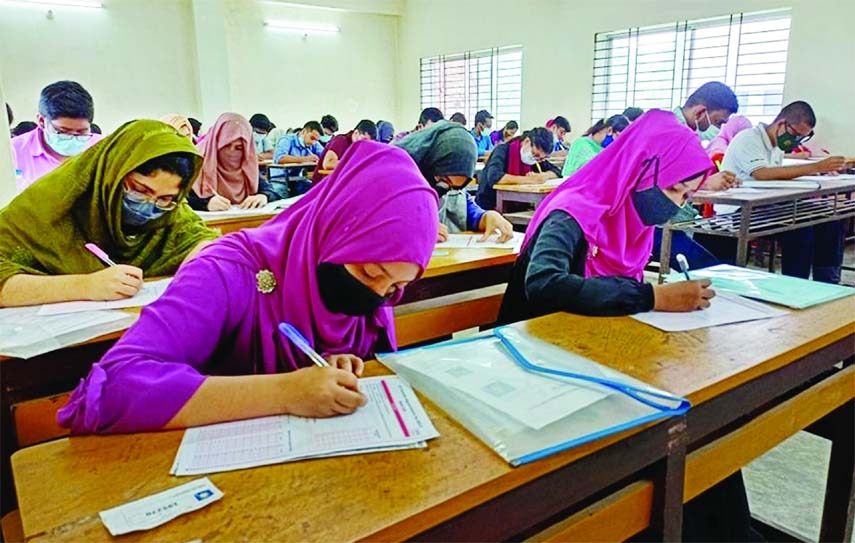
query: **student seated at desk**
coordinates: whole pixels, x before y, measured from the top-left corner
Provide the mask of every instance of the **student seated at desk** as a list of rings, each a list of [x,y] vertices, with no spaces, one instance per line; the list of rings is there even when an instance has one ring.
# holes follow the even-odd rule
[[[391,122],[382,120],[381,120],[376,123],[377,131],[377,141],[384,143],[391,143],[395,136],[394,127]]]
[[[204,226],[200,218],[182,203],[201,166],[202,159],[188,139],[160,121],[142,120],[127,123],[94,147],[67,161],[27,189],[0,212],[0,306],[21,306],[75,300],[111,300],[134,296],[142,286],[143,275],[159,276],[172,274],[216,235]],[[83,247],[88,242],[97,244],[119,265],[107,267]]]
[[[498,145],[492,152],[478,178],[477,202],[482,208],[491,210],[496,208],[496,185],[542,184],[548,180],[560,177],[560,170],[548,161],[553,145],[550,131],[542,127],[537,127],[506,143]]]
[[[630,106],[623,111],[622,115],[628,119],[630,123],[631,123],[638,119],[644,113],[643,109],[638,107]]]
[[[728,146],[735,137],[737,135],[743,131],[751,128],[753,123],[747,118],[740,115],[732,115],[726,123],[721,128],[718,135],[712,139],[706,149],[707,153],[714,161],[720,163]]]
[[[324,145],[330,141],[335,136],[339,129],[339,124],[336,118],[330,114],[325,114],[320,121],[320,125],[322,129],[322,133],[319,140]]]
[[[253,141],[256,153],[259,161],[268,160],[272,159],[274,150],[273,146],[267,137],[270,132],[275,126],[265,114],[257,113],[250,117],[249,122],[253,132]]]
[[[162,117],[160,120],[172,127],[182,135],[192,140],[194,134],[193,127],[188,118],[178,114],[170,114]]]
[[[357,381],[367,357],[396,347],[392,305],[401,299],[405,286],[419,277],[429,263],[437,235],[436,196],[406,153],[392,146],[362,140],[346,152],[340,167],[295,205],[261,227],[241,231],[222,238],[181,270],[161,297],[143,310],[139,320],[91,370],[59,414],[59,423],[77,433],[117,433],[179,428],[287,413],[311,418],[351,413],[365,402]],[[333,367],[317,367],[276,329],[282,321],[294,325]]]
[[[569,122],[564,116],[556,116],[556,117],[547,122],[546,127],[553,133],[553,147],[552,152],[554,156],[561,157],[566,155],[568,151],[568,147],[564,144],[564,137],[571,132],[571,127]]]
[[[813,110],[807,102],[797,101],[784,107],[770,126],[760,123],[752,129],[743,131],[734,138],[726,150],[722,164],[723,169],[734,171],[739,179],[770,180],[789,180],[802,176],[836,172],[845,166],[845,158],[836,156],[803,165],[783,166],[784,154],[813,137],[816,118]],[[808,279],[813,271],[813,280],[831,283],[840,283],[843,252],[844,229],[843,221],[834,221],[781,234],[779,238],[782,248],[782,274]]]
[[[16,182],[19,193],[41,177],[55,169],[70,157],[78,155],[102,139],[100,135],[91,133],[91,124],[94,114],[94,107],[92,97],[81,85],[72,81],[60,81],[46,86],[40,93],[37,122],[37,129],[11,139],[14,169],[20,170]]]
[[[665,311],[690,311],[707,306],[714,292],[708,288],[710,281],[685,281],[655,286],[642,282],[643,270],[649,259],[653,238],[653,225],[663,223],[676,213],[689,195],[703,183],[710,168],[709,159],[694,135],[679,124],[670,113],[653,109],[631,125],[619,139],[573,176],[574,183],[563,183],[539,205],[528,228],[522,251],[514,267],[500,311],[499,322],[510,323],[558,311],[590,315],[626,315],[655,309]]]
[[[347,133],[334,136],[324,148],[319,160],[319,168],[315,173],[313,177],[313,182],[316,182],[323,178],[319,170],[333,170],[337,165],[349,147],[356,142],[364,140],[377,140],[377,126],[371,121],[363,118],[354,129]]]
[[[481,110],[476,113],[475,120],[475,125],[471,132],[477,147],[478,157],[488,155],[494,146],[490,136],[493,117],[487,110]],[[462,124],[465,124],[465,118]],[[452,117],[452,122],[455,120]]]
[[[188,196],[188,202],[191,208],[202,211],[219,211],[228,210],[234,204],[243,209],[257,208],[280,198],[268,182],[259,178],[258,161],[252,139],[252,128],[245,118],[235,113],[222,114],[208,133],[206,138],[200,149],[204,156],[201,174],[193,185],[193,189]]]
[[[274,154],[274,162],[283,165],[305,163],[309,162],[317,164],[320,156],[323,152],[323,147],[320,142],[323,129],[317,121],[308,121],[299,132],[284,135],[277,143]],[[311,188],[311,182],[305,179],[301,179],[296,182],[296,194],[291,195],[295,196],[304,193]],[[287,168],[289,175],[304,178],[305,174],[304,168]]]
[[[502,215],[495,211],[486,211],[476,204],[473,198],[465,189],[474,176],[476,161],[476,149],[471,137],[464,126],[448,121],[441,121],[396,143],[413,158],[426,180],[436,191],[440,198],[439,214],[440,228],[438,241],[445,241],[449,232],[474,231],[484,232],[483,241],[499,230],[499,241],[507,241],[513,237],[513,227]]]
[[[518,130],[519,126],[516,121],[508,121],[504,127],[500,130],[494,131],[489,135],[494,147],[499,144],[508,142],[514,138]]]
[[[607,119],[602,119],[589,128],[582,138],[577,139],[571,146],[562,170],[562,177],[568,177],[577,171],[591,160],[618,137],[622,131],[629,126],[629,121],[622,115],[615,115]]]

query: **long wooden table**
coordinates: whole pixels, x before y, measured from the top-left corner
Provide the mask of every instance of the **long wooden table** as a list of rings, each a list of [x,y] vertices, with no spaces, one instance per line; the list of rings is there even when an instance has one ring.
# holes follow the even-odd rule
[[[738,211],[680,223],[668,223],[663,226],[663,236],[659,258],[661,274],[666,274],[670,269],[671,242],[673,231],[677,230],[735,238],[737,243],[736,265],[746,266],[749,242],[757,238],[774,235],[823,223],[855,217],[855,179],[838,180],[831,178],[820,182],[820,189],[760,189],[755,193],[741,193],[701,191],[692,196],[692,203],[700,204],[704,203],[740,206]]]
[[[320,541],[359,540],[494,540],[512,538],[572,513],[589,502],[619,492],[644,492],[637,506],[652,508],[629,519],[605,515],[606,527],[618,533],[624,522],[639,527],[653,523],[659,537],[678,540],[680,512],[673,505],[695,496],[803,427],[824,428],[833,442],[822,540],[843,540],[852,523],[850,504],[853,498],[853,399],[855,395],[855,369],[849,361],[841,371],[834,365],[855,355],[855,296],[780,317],[669,335],[629,318],[590,318],[558,313],[515,325],[531,334],[693,401],[688,416],[606,438],[519,468],[511,468],[429,402],[424,402],[441,435],[426,451],[409,451],[309,461],[210,476],[225,493],[224,500],[152,531],[126,536],[127,541],[270,539]],[[13,465],[24,532],[29,539],[48,541],[94,540],[107,537],[97,512],[187,481],[167,475],[182,433],[165,432],[156,434],[62,439],[16,452]],[[640,479],[658,475],[654,493]]]
[[[211,228],[219,231],[222,235],[242,230],[246,228],[254,228],[262,225],[277,215],[277,213],[266,213],[252,214],[204,220],[205,225]]]
[[[2,482],[3,512],[8,509],[5,504],[13,502],[8,458],[17,447],[10,410],[12,405],[25,400],[61,393],[73,389],[81,378],[87,374],[92,363],[100,359],[124,332],[115,332],[72,346],[27,359],[0,356],[0,446],[0,473]],[[512,267],[517,256],[510,251],[497,249],[439,249],[431,260],[423,278],[406,289],[402,304],[430,299],[507,282]]]

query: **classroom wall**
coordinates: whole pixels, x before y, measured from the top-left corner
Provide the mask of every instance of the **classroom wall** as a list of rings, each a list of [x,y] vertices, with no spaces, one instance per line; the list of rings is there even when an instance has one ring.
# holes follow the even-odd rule
[[[248,2],[244,0],[227,0],[227,34],[233,109],[247,116],[259,111],[266,113],[277,126],[288,127],[300,126],[308,120],[319,120],[323,114],[332,113],[338,120],[342,131],[350,130],[361,118],[395,120],[397,112],[397,17],[393,16],[306,7],[270,2]],[[303,35],[292,31],[275,30],[262,25],[267,19],[332,24],[341,27],[340,33]]]
[[[419,61],[421,57],[516,44],[523,45],[523,76],[522,125],[526,128],[543,122],[557,114],[566,114],[574,128],[574,137],[590,125],[593,46],[594,33],[682,20],[791,7],[793,19],[789,47],[785,100],[805,99],[812,103],[818,114],[816,143],[849,152],[855,151],[855,111],[851,97],[855,82],[851,59],[855,57],[855,41],[852,34],[852,22],[855,18],[855,3],[847,0],[818,0],[789,4],[780,0],[681,0],[601,0],[597,2],[581,2],[574,0],[491,0],[488,4],[456,0],[408,0],[400,25],[400,69],[399,102],[402,106],[400,114],[414,123],[419,111]]]
[[[47,18],[48,7],[0,2],[0,62],[6,98],[13,106],[18,121],[35,118],[39,91],[47,84],[62,79],[77,80],[92,94],[95,102],[95,121],[105,130],[112,130],[130,118],[158,117],[171,112],[198,113],[192,10],[189,0],[104,0],[106,9],[54,7],[52,20]]]

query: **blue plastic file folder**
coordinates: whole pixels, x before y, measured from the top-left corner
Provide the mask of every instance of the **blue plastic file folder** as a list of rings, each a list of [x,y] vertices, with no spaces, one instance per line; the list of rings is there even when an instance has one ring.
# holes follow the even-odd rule
[[[472,338],[380,355],[379,359],[458,421],[512,465],[521,465],[605,436],[654,421],[685,413],[690,407],[689,401],[658,389],[586,358],[530,336],[512,327],[502,327]]]
[[[714,288],[732,292],[745,297],[761,300],[797,309],[803,309],[855,294],[855,289],[848,287],[769,273],[764,271],[724,264],[690,271],[692,279],[710,279]],[[683,275],[675,272],[666,277],[668,282],[684,280]]]

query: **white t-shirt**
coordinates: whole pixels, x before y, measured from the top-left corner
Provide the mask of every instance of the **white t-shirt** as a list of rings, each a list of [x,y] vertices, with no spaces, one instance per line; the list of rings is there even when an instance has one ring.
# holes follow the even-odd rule
[[[733,138],[726,150],[721,166],[721,170],[733,172],[741,180],[750,180],[754,171],[766,167],[778,167],[783,165],[784,152],[776,146],[773,146],[766,131],[767,126],[759,122],[756,127],[741,132]]]

